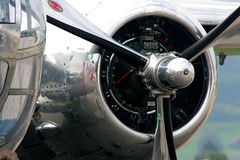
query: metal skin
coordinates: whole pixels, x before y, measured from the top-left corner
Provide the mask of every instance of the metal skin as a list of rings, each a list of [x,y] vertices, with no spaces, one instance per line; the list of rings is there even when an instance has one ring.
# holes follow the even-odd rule
[[[58,132],[54,135],[47,135],[44,130],[37,130],[44,135],[46,144],[57,153],[77,153],[81,155],[98,154],[103,152],[112,157],[122,159],[147,159],[151,155],[153,147],[153,135],[135,131],[129,128],[120,121],[112,112],[106,102],[102,92],[100,78],[100,72],[101,56],[97,53],[102,51],[96,46],[82,39],[73,36],[51,25],[48,25],[47,40],[45,63],[42,78],[41,94],[38,100],[40,105],[39,112],[35,115],[34,120],[36,126],[45,126],[42,124],[48,122],[56,124]],[[146,16],[158,16],[167,18],[181,25],[192,35],[197,39],[206,34],[200,24],[193,19],[181,9],[170,3],[164,0],[159,1],[151,0],[135,0],[129,1],[125,0],[119,1],[104,0],[97,3],[86,6],[76,1],[67,0],[72,5],[108,35],[112,35],[131,20]],[[210,113],[215,99],[216,85],[216,64],[213,50],[209,49],[205,54],[207,65],[208,74],[209,74],[207,93],[200,109],[188,123],[174,132],[175,145],[178,148],[187,142],[205,121]]]
[[[228,16],[240,5],[239,1],[233,0],[197,0],[193,1],[189,0],[176,0],[177,3],[185,8],[203,25],[210,25],[215,26],[222,22]]]
[[[195,73],[193,65],[187,60],[183,58],[179,58],[174,55],[174,53],[166,53],[168,54],[164,54],[157,56],[151,53],[149,62],[145,68],[143,68],[143,72],[140,75],[144,77],[144,81],[143,81],[149,90],[152,90],[152,94],[156,94],[153,92],[155,91],[159,92],[159,94],[172,94],[178,89],[185,88],[191,84],[194,78]]]
[[[0,33],[1,41],[0,54],[1,76],[1,82],[0,111],[0,151],[16,149],[23,138],[27,130],[33,114],[40,86],[43,57],[43,53],[45,42],[45,20],[42,10],[42,3],[39,1],[31,2],[23,0],[17,0],[10,2],[14,5],[7,4],[12,7],[12,6],[16,7],[16,17],[14,18],[15,22],[0,24]]]
[[[213,26],[213,27],[219,24],[236,9],[240,4],[238,1],[231,0],[227,1],[215,0],[214,1],[208,0],[197,0],[193,1],[189,0],[177,0],[177,4],[178,3],[189,11],[203,26]],[[221,35],[219,36],[217,41],[215,43],[215,47],[218,48],[238,48],[240,47],[239,40],[240,42],[239,35],[239,25],[240,21],[238,17],[238,20],[227,29],[227,32],[225,32]]]

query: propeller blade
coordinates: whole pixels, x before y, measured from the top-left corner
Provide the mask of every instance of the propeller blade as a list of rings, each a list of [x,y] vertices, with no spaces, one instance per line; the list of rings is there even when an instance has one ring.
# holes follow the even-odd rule
[[[164,98],[163,101],[163,107],[164,105],[163,109],[164,117],[165,126],[166,138],[168,145],[168,149],[170,157],[170,160],[177,160],[176,150],[175,147],[173,134],[172,121],[171,105],[171,101],[170,98]]]
[[[187,59],[191,61],[195,59],[199,56],[205,51],[209,48],[212,47],[221,42],[224,41],[228,40],[233,37],[240,36],[240,8],[239,6],[236,10],[221,23],[217,26],[210,32],[205,36],[195,43],[183,51],[181,54],[182,57]]]
[[[165,96],[159,95],[157,98],[157,107],[156,111],[157,119],[157,125],[154,138],[154,143],[152,156],[152,160],[175,160],[177,159],[175,149],[173,138],[172,126],[171,117],[171,111],[170,96]]]
[[[52,24],[66,31],[89,41],[113,52],[118,56],[129,62],[129,63],[133,65],[137,68],[144,68],[148,61],[148,58],[129,48],[119,43],[106,34],[90,22],[85,18],[83,16],[64,0],[55,0],[54,3],[56,3],[60,6],[63,7],[61,11],[59,12],[58,12],[50,7],[49,3],[54,2],[45,0],[45,6],[47,13],[47,21]]]

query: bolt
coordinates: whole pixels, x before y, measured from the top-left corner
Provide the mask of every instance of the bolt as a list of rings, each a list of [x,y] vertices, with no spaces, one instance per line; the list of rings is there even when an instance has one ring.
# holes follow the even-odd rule
[[[143,83],[147,83],[149,81],[145,78],[143,78],[142,81]]]
[[[152,54],[151,52],[147,52],[146,55],[147,56],[153,55]]]
[[[185,70],[184,71],[184,75],[188,75],[189,74],[189,70],[187,69]]]
[[[152,86],[147,86],[148,91],[149,90],[152,90]]]

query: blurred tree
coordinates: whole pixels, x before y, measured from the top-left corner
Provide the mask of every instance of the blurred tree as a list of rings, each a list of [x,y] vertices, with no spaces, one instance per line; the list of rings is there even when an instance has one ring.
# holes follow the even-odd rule
[[[208,141],[203,147],[200,151],[200,152],[196,157],[195,155],[195,160],[228,160],[227,156],[221,151],[218,148],[218,146],[215,146],[214,143],[213,143],[210,141]]]
[[[199,150],[201,150],[206,147],[210,147],[209,150],[220,151],[222,151],[224,148],[224,146],[218,136],[215,132],[216,132],[214,128],[213,129],[205,131],[205,132],[201,137],[198,142],[198,146]]]

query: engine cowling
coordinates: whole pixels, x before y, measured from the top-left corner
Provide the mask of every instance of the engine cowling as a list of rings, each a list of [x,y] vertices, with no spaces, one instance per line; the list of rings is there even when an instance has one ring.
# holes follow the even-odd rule
[[[39,130],[45,136],[45,140],[52,150],[56,152],[77,152],[83,155],[99,154],[103,153],[115,157],[121,157],[133,159],[143,159],[148,157],[152,150],[153,134],[155,130],[155,109],[156,105],[153,97],[149,96],[148,91],[139,77],[139,71],[129,64],[114,55],[114,54],[84,40],[72,36],[50,25],[49,24],[47,36],[49,40],[47,43],[45,66],[43,73],[41,95],[39,99],[41,107],[39,111],[39,116],[35,120]],[[94,8],[84,9],[79,3],[70,1],[80,12],[83,8],[84,13],[88,19],[109,35],[113,36],[116,40],[130,47],[147,56],[149,53],[154,54],[163,54],[167,52],[174,51],[180,52],[206,34],[199,23],[181,9],[166,1],[143,0],[123,1],[116,2],[104,0],[95,3]],[[178,91],[172,101],[172,109],[174,133],[174,139],[177,148],[186,143],[205,121],[212,109],[215,97],[216,83],[216,67],[213,49],[209,49],[205,54],[192,62],[196,73],[195,79],[189,87]],[[55,127],[50,128],[58,128],[59,133],[49,135],[44,133],[49,129],[43,122],[54,122]],[[64,40],[56,39],[56,32],[59,36],[64,36]]]

